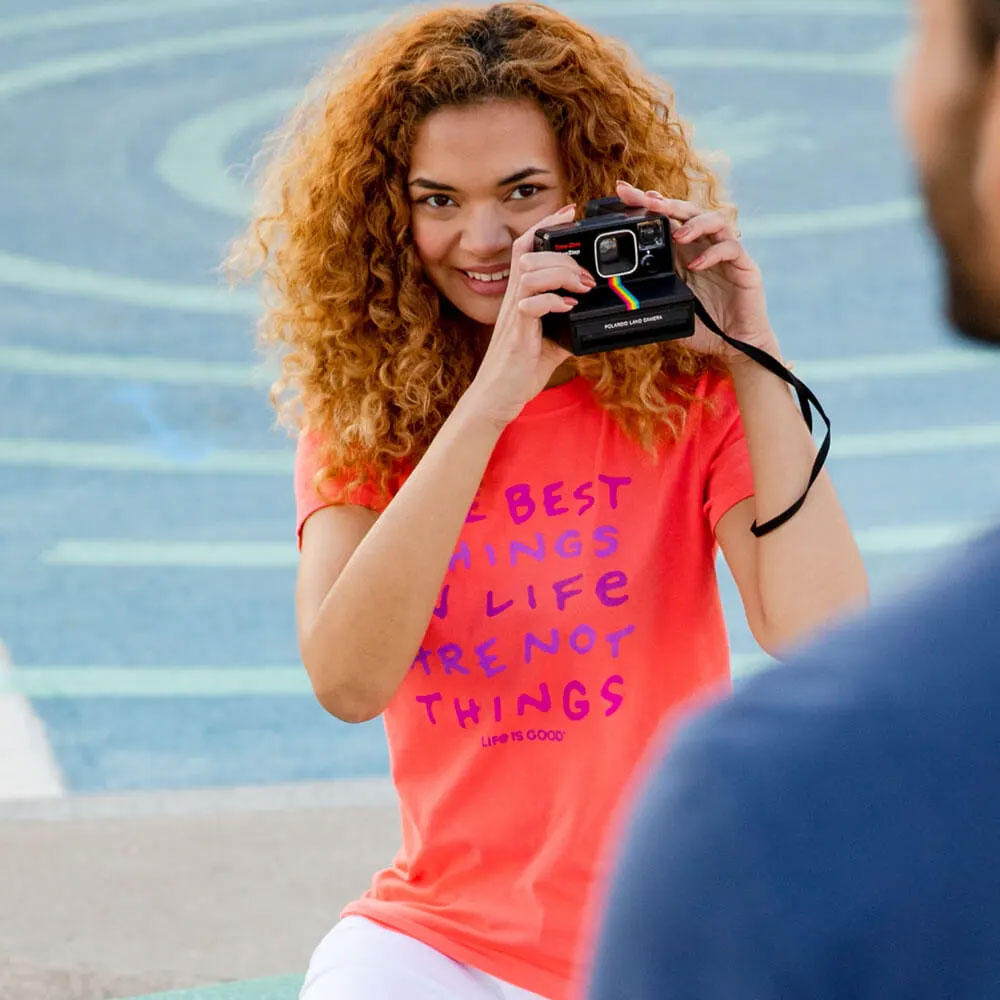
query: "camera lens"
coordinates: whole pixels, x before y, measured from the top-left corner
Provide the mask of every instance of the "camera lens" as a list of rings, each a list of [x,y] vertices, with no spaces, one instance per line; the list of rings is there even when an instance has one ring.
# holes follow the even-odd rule
[[[593,256],[597,276],[607,279],[621,275],[628,275],[637,269],[639,254],[635,230],[615,229],[617,230],[594,233]]]
[[[618,245],[617,240],[614,236],[602,238],[598,241],[597,248],[599,258],[602,263],[611,263],[615,261],[618,255]]]

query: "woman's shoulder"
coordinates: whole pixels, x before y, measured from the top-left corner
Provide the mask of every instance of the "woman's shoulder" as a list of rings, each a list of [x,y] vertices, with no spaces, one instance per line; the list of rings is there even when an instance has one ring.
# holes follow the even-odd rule
[[[303,428],[298,431],[294,467],[295,493],[326,500],[347,498],[352,502],[380,510],[398,490],[411,472],[413,464],[411,460],[396,458],[384,463],[366,462],[337,466],[332,457],[328,434],[323,429]],[[386,475],[382,474],[382,464],[387,466]]]

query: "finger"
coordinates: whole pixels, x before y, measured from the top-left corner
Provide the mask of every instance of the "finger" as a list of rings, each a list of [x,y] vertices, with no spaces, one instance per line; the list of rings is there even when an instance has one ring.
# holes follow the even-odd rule
[[[723,263],[727,262],[749,269],[754,265],[739,241],[731,240],[712,245],[706,251],[686,265],[689,271],[704,271]]]
[[[517,290],[520,297],[553,291],[562,288],[570,289],[584,293],[591,291],[597,283],[595,278],[585,273],[581,274],[579,268],[563,266],[540,269],[523,273],[519,279]]]
[[[647,197],[644,192],[624,181],[617,181],[617,195],[625,204],[634,207],[645,207],[647,202]]]
[[[555,293],[546,293],[525,298],[518,303],[518,312],[522,315],[536,319],[540,318],[547,314],[555,312],[565,313],[570,311],[574,306],[578,304],[578,300],[567,296],[561,296]]]
[[[583,275],[591,274],[576,259],[567,253],[552,251],[536,251],[523,254],[520,264],[521,273],[526,273],[552,267],[569,267],[571,271],[575,271]]]
[[[704,212],[703,207],[689,201],[665,197],[659,192],[654,190],[643,192],[624,182],[619,182],[619,195],[624,202],[626,194],[634,198],[641,196],[642,201],[635,200],[629,204],[643,204],[650,210],[667,216],[673,220],[685,223]]]
[[[512,257],[517,260],[526,253],[531,251],[534,245],[535,232],[541,227],[563,225],[574,220],[576,204],[569,204],[558,211],[541,219],[517,238],[512,244]]]
[[[690,243],[700,239],[710,239],[714,241],[729,241],[737,239],[736,233],[725,214],[719,211],[714,211],[703,213],[688,221],[675,231],[674,238],[679,243]]]

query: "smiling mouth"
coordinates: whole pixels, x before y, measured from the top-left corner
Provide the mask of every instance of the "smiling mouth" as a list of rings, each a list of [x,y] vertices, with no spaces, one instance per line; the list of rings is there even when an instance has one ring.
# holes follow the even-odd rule
[[[486,273],[467,270],[461,272],[473,280],[487,282],[498,282],[509,278],[511,269],[507,268],[501,271],[493,273]]]

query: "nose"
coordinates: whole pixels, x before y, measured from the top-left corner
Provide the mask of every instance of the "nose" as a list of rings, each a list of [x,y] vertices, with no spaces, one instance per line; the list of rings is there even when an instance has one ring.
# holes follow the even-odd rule
[[[460,240],[460,247],[467,254],[485,261],[492,261],[509,249],[515,237],[505,220],[499,206],[485,204],[470,207]]]

